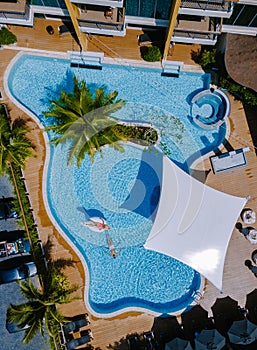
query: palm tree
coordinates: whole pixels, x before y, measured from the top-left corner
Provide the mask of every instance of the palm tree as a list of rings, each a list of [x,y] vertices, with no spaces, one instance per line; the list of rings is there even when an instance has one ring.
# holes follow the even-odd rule
[[[29,327],[25,329],[25,334],[23,339],[23,343],[29,343],[38,331],[43,337],[44,335],[44,328],[46,328],[51,337],[55,337],[53,326],[60,323],[64,322],[65,320],[64,316],[59,312],[56,306],[58,304],[65,304],[70,302],[76,298],[70,298],[70,294],[77,290],[77,286],[70,287],[66,277],[55,269],[51,263],[48,265],[48,269],[42,276],[42,288],[38,288],[34,286],[33,282],[29,279],[22,282],[18,282],[20,286],[21,292],[28,301],[18,305],[10,305],[7,312],[7,318],[8,322],[14,322],[20,328]]]
[[[50,101],[50,110],[44,113],[45,116],[50,118],[50,124],[45,130],[54,132],[53,144],[63,144],[70,142],[68,154],[68,165],[70,165],[74,157],[77,161],[79,167],[87,152],[93,162],[96,151],[101,152],[101,147],[107,144],[122,152],[123,150],[122,146],[116,141],[122,141],[126,139],[122,134],[117,132],[115,128],[117,121],[110,116],[124,106],[125,102],[121,100],[116,100],[118,93],[117,91],[106,93],[103,87],[98,88],[92,93],[84,80],[80,81],[74,75],[74,84],[72,92],[61,91],[61,95],[57,101]]]
[[[34,147],[33,143],[25,136],[31,129],[26,125],[26,121],[20,118],[16,119],[12,124],[8,118],[8,114],[6,110],[4,110],[4,105],[0,105],[0,175],[4,174],[12,164],[18,166],[16,167],[24,168],[27,159],[33,155],[33,151]]]
[[[1,104],[0,107],[0,176],[10,171],[13,181],[21,211],[26,232],[30,242],[31,246],[33,246],[28,228],[26,219],[17,183],[16,181],[15,172],[17,169],[24,168],[26,163],[27,159],[34,155],[33,154],[34,146],[31,140],[29,140],[25,135],[31,130],[26,124],[26,120],[19,118],[15,119],[12,123],[9,117],[8,111],[5,105]]]

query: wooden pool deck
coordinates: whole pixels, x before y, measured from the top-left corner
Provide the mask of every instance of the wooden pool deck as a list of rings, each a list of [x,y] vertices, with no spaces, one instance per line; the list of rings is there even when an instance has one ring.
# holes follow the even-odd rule
[[[74,261],[74,266],[66,267],[65,272],[72,283],[80,287],[76,295],[82,298],[86,281],[83,268],[79,258],[55,228],[49,218],[45,209],[42,193],[42,179],[45,156],[45,147],[43,135],[35,122],[31,120],[30,125],[32,129],[31,137],[35,144],[37,157],[29,160],[25,170],[25,176],[33,208],[41,238],[45,243],[49,236],[53,243],[52,254],[53,258],[60,258]],[[244,110],[241,103],[230,98],[231,102],[231,114],[229,120],[231,132],[226,146],[228,150],[246,147],[250,147],[250,151],[246,155],[248,162],[247,166],[228,172],[214,175],[211,171],[208,175],[206,183],[215,189],[238,196],[251,196],[247,205],[257,212],[257,164],[255,152],[246,120]],[[251,252],[256,248],[246,240],[241,233],[234,229],[227,253],[224,270],[223,295],[210,283],[206,281],[204,298],[200,301],[201,305],[209,311],[211,306],[215,301],[217,297],[224,297],[228,295],[237,300],[240,306],[244,306],[246,294],[256,288],[256,278],[244,265],[244,261],[250,258]],[[56,31],[59,23],[55,21],[44,21],[36,19],[35,28],[9,27],[18,37],[17,47],[1,50],[0,73],[0,88],[3,88],[3,75],[10,60],[14,57],[21,47],[28,49],[53,50],[57,51],[78,50],[76,42],[70,35],[59,37]],[[146,313],[128,312],[119,316],[106,319],[90,316],[92,321],[90,327],[94,335],[93,346],[103,349],[111,348],[122,348],[120,341],[125,338],[127,334],[138,333],[152,329],[155,317]],[[119,38],[97,37],[89,42],[89,51],[102,51],[105,46],[105,55],[108,51],[110,56],[141,60],[140,53],[137,43],[137,36],[141,31],[130,30],[125,38]],[[191,56],[192,45],[176,45],[172,54],[174,60],[183,61],[189,65],[193,64]],[[65,306],[61,310],[68,316],[88,312],[81,298]],[[25,114],[9,100],[4,92],[4,101],[10,110],[10,114],[12,118],[19,116],[27,118]],[[197,170],[201,171],[210,169],[210,162],[208,158],[196,166]],[[46,34],[45,27],[49,24],[53,24],[55,31],[54,35]]]

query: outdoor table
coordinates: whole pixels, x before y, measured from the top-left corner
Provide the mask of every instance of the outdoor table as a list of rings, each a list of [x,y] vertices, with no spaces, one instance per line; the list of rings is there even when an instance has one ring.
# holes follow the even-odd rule
[[[255,223],[256,219],[256,215],[254,211],[252,210],[247,210],[243,212],[242,217],[243,222],[247,224],[251,224]]]
[[[246,237],[251,244],[257,244],[257,231],[253,229],[251,229]]]
[[[47,34],[53,35],[54,33],[54,28],[50,25],[49,24],[46,28],[46,31],[49,33]]]

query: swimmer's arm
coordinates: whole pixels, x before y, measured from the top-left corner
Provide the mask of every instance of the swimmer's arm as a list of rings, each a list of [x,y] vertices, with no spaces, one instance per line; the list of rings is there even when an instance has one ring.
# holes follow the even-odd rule
[[[82,225],[87,226],[93,226],[89,223],[85,222],[81,222]]]

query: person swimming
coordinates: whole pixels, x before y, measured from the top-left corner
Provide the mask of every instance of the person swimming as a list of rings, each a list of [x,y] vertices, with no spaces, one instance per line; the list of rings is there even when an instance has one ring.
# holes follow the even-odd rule
[[[110,230],[111,228],[106,224],[104,219],[99,217],[100,221],[97,221],[90,218],[88,222],[83,223],[83,225],[91,227],[95,227],[99,229],[99,231]]]
[[[110,251],[110,255],[114,258],[116,258],[117,254],[115,250],[115,248],[112,241],[111,237],[107,234],[106,235],[106,236],[108,247]]]

